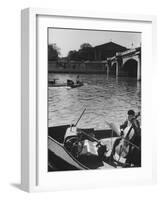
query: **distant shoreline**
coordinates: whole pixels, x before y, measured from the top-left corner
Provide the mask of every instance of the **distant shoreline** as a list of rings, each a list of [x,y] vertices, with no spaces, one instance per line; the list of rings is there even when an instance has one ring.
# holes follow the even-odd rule
[[[104,71],[88,71],[84,72],[80,71],[64,71],[66,72],[62,71],[53,71],[55,70],[51,71],[51,70],[47,72],[49,73],[56,73],[69,74],[69,73],[74,74],[79,74],[77,73],[82,74],[107,74],[107,72],[106,71],[102,72]]]

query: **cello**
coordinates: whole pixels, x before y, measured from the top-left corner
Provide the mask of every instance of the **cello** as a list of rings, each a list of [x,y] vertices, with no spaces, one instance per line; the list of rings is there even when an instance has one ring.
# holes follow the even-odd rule
[[[122,132],[121,130],[121,135],[119,139],[118,140],[119,143],[115,146],[114,153],[115,151],[114,155],[117,154],[119,156],[117,161],[119,162],[121,158],[122,158],[126,159],[128,154],[130,153],[132,147],[138,149],[136,150],[140,151],[140,147],[133,143],[133,142],[135,135],[135,131],[133,125],[133,124],[132,122],[131,126],[127,126]],[[133,120],[137,119],[140,115],[140,111],[133,119]],[[122,135],[126,134],[125,135],[125,136]]]

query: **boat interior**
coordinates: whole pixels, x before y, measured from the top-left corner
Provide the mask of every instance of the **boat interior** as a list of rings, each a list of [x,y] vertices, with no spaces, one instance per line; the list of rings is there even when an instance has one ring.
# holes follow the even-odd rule
[[[105,130],[94,130],[93,128],[90,128],[86,129],[80,129],[82,130],[88,135],[92,134],[90,133],[94,134],[94,138],[95,138],[100,141],[101,141],[102,144],[107,146],[110,149],[112,147],[114,140],[115,137],[116,139],[116,133],[109,129]],[[80,156],[78,160],[81,163],[90,169],[100,169],[113,168],[112,164],[109,164],[109,161],[107,162],[102,161],[98,156]],[[48,130],[48,136],[52,138],[54,140],[64,148],[64,138],[67,128],[71,126],[69,125],[63,125],[65,126],[50,127]],[[86,139],[85,137],[84,139]],[[51,152],[50,153],[51,155]]]
[[[109,141],[109,138],[113,137],[117,137],[117,134],[113,131],[110,129],[100,130],[96,130],[92,128],[84,129],[80,128],[86,133],[89,134],[93,133],[95,138],[98,140],[103,140],[108,139]],[[54,139],[60,143],[62,143],[63,145],[64,139],[64,138],[67,128],[71,126],[69,125],[62,125],[64,126],[49,127],[48,130],[48,136],[52,137]]]

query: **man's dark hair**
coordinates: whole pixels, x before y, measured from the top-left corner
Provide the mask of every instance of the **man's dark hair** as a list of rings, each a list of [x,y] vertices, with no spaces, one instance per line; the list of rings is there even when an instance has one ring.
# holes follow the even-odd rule
[[[135,116],[135,114],[134,110],[128,110],[128,115],[132,115]]]

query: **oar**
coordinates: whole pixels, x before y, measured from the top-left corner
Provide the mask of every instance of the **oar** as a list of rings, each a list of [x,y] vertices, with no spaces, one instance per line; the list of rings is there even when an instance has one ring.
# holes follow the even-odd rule
[[[78,123],[82,117],[86,109],[87,108],[85,108],[77,121],[74,126],[77,126]]]
[[[92,140],[96,142],[100,145],[101,145],[101,142],[97,139],[94,137],[88,134],[82,130],[80,130],[82,134],[86,136]]]

